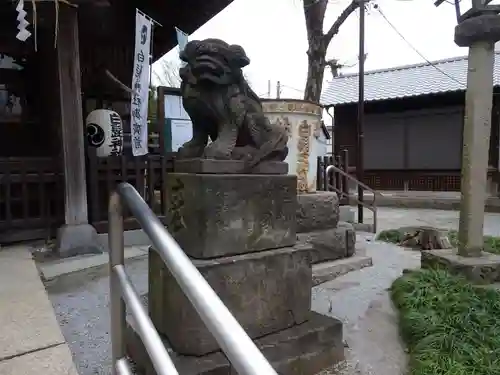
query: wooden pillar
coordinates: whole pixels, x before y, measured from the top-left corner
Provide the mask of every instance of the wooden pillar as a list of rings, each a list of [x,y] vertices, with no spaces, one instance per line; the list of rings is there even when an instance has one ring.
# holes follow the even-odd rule
[[[64,171],[65,191],[65,225],[58,231],[58,250],[61,256],[70,256],[78,254],[101,251],[96,231],[88,222],[84,140],[84,128],[81,97],[81,74],[80,65],[77,9],[61,3],[59,17],[59,30],[57,36],[57,62],[58,68],[62,155]]]
[[[65,177],[65,222],[68,226],[88,223],[84,149],[84,130],[81,97],[78,27],[76,8],[63,7],[60,15],[57,45],[57,55],[59,84],[62,146]]]

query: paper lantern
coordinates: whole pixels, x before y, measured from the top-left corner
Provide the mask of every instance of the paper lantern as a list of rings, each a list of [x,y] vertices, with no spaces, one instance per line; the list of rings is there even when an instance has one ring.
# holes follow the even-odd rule
[[[123,147],[123,129],[121,117],[115,111],[103,109],[99,109],[91,112],[86,119],[86,129],[88,146],[96,149],[96,153],[97,157],[103,157],[121,155]]]

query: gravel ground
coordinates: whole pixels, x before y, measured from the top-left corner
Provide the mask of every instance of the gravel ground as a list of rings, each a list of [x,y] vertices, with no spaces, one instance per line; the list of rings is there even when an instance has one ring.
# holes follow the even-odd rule
[[[80,375],[111,374],[110,359],[111,354],[109,332],[110,328],[109,319],[109,278],[107,274],[107,268],[99,271],[89,272],[83,272],[62,276],[46,286],[58,320],[64,336],[69,344],[75,364]],[[138,293],[142,295],[147,292],[147,259],[129,261],[127,272]]]
[[[349,347],[347,352],[349,360],[345,374],[355,374],[400,375],[399,369],[403,368],[405,357],[400,345],[395,324],[395,315],[388,299],[386,290],[395,278],[399,276],[403,268],[419,266],[418,253],[403,250],[391,245],[367,242],[366,246],[367,254],[373,257],[374,263],[373,267],[350,273],[335,280],[313,288],[312,308],[321,313],[339,318],[345,323],[345,339]],[[46,287],[53,305],[64,335],[68,342],[80,375],[110,374],[110,357],[108,297],[109,280],[104,270],[97,272],[86,272],[61,277]],[[128,272],[138,292],[142,294],[147,291],[147,260],[135,260],[128,266]]]
[[[398,334],[397,321],[397,315],[389,298],[388,289],[394,280],[402,274],[404,268],[418,268],[420,264],[420,253],[400,248],[394,245],[370,241],[366,245],[367,255],[373,257],[373,266],[349,273],[334,280],[323,284],[313,289],[312,307],[315,311],[341,319],[344,324],[344,338],[348,347],[346,352],[347,360],[343,374],[384,375],[400,375],[404,373],[406,368],[406,355]]]
[[[312,308],[320,313],[337,317],[345,323],[344,334],[348,347],[346,351],[348,359],[345,374],[380,375],[399,375],[404,372],[406,357],[398,336],[396,324],[396,316],[389,299],[387,289],[396,277],[401,275],[403,268],[419,267],[419,253],[405,250],[393,245],[369,241],[373,235],[357,235],[360,242],[366,242],[367,255],[373,258],[373,267],[352,272],[335,280],[313,288]],[[105,270],[90,272],[85,272],[63,276],[46,286],[64,335],[68,342],[80,375],[110,374],[109,314],[108,309],[109,280]],[[390,208],[379,208],[379,230],[411,225],[422,224],[446,228],[458,228],[458,213],[451,211],[394,209]],[[147,293],[147,259],[133,261],[129,264],[128,273],[138,292],[142,294]],[[500,214],[486,214],[485,219],[485,234],[500,235]]]
[[[458,229],[459,217],[459,212],[455,211],[424,209],[405,209],[382,207],[377,208],[378,227],[378,231],[397,228],[407,226],[421,225],[432,226],[444,229]],[[500,214],[496,213],[486,213],[484,220],[484,234],[491,235],[500,236]],[[371,211],[365,209],[364,213],[365,223],[372,223],[373,215]]]

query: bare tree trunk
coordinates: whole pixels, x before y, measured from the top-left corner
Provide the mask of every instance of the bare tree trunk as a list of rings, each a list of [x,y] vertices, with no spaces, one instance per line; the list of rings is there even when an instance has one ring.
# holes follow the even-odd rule
[[[307,100],[319,103],[323,84],[324,72],[326,65],[326,54],[328,46],[334,36],[338,33],[341,26],[347,19],[358,7],[361,1],[359,0],[353,0],[341,13],[325,35],[323,32],[323,26],[326,9],[328,4],[328,0],[303,0],[304,11],[309,48],[307,52],[308,56],[308,72],[304,96],[304,100]]]
[[[308,55],[308,71],[306,85],[304,95],[304,100],[312,101],[318,103],[320,100],[322,89],[324,75],[326,58],[326,49],[323,45],[323,36],[319,36],[318,40],[313,41],[309,48]]]

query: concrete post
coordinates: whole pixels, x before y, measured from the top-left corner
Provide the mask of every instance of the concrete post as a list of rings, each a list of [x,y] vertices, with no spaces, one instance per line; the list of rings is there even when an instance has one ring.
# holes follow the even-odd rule
[[[500,39],[500,17],[493,11],[485,9],[481,0],[476,0],[473,4],[473,15],[461,21],[455,29],[455,41],[458,46],[469,47],[469,52],[465,117],[463,133],[462,177],[461,186],[461,205],[458,241],[458,255],[463,256],[474,257],[482,255],[483,245],[483,234],[484,208],[487,191],[487,175],[493,94],[494,43]]]
[[[487,173],[491,124],[492,98],[494,55],[494,45],[490,42],[475,42],[469,49],[465,120],[464,122],[461,193],[462,197],[461,204],[459,228],[459,244],[458,251],[460,256],[480,256],[483,246],[483,232],[484,208],[487,191]]]

